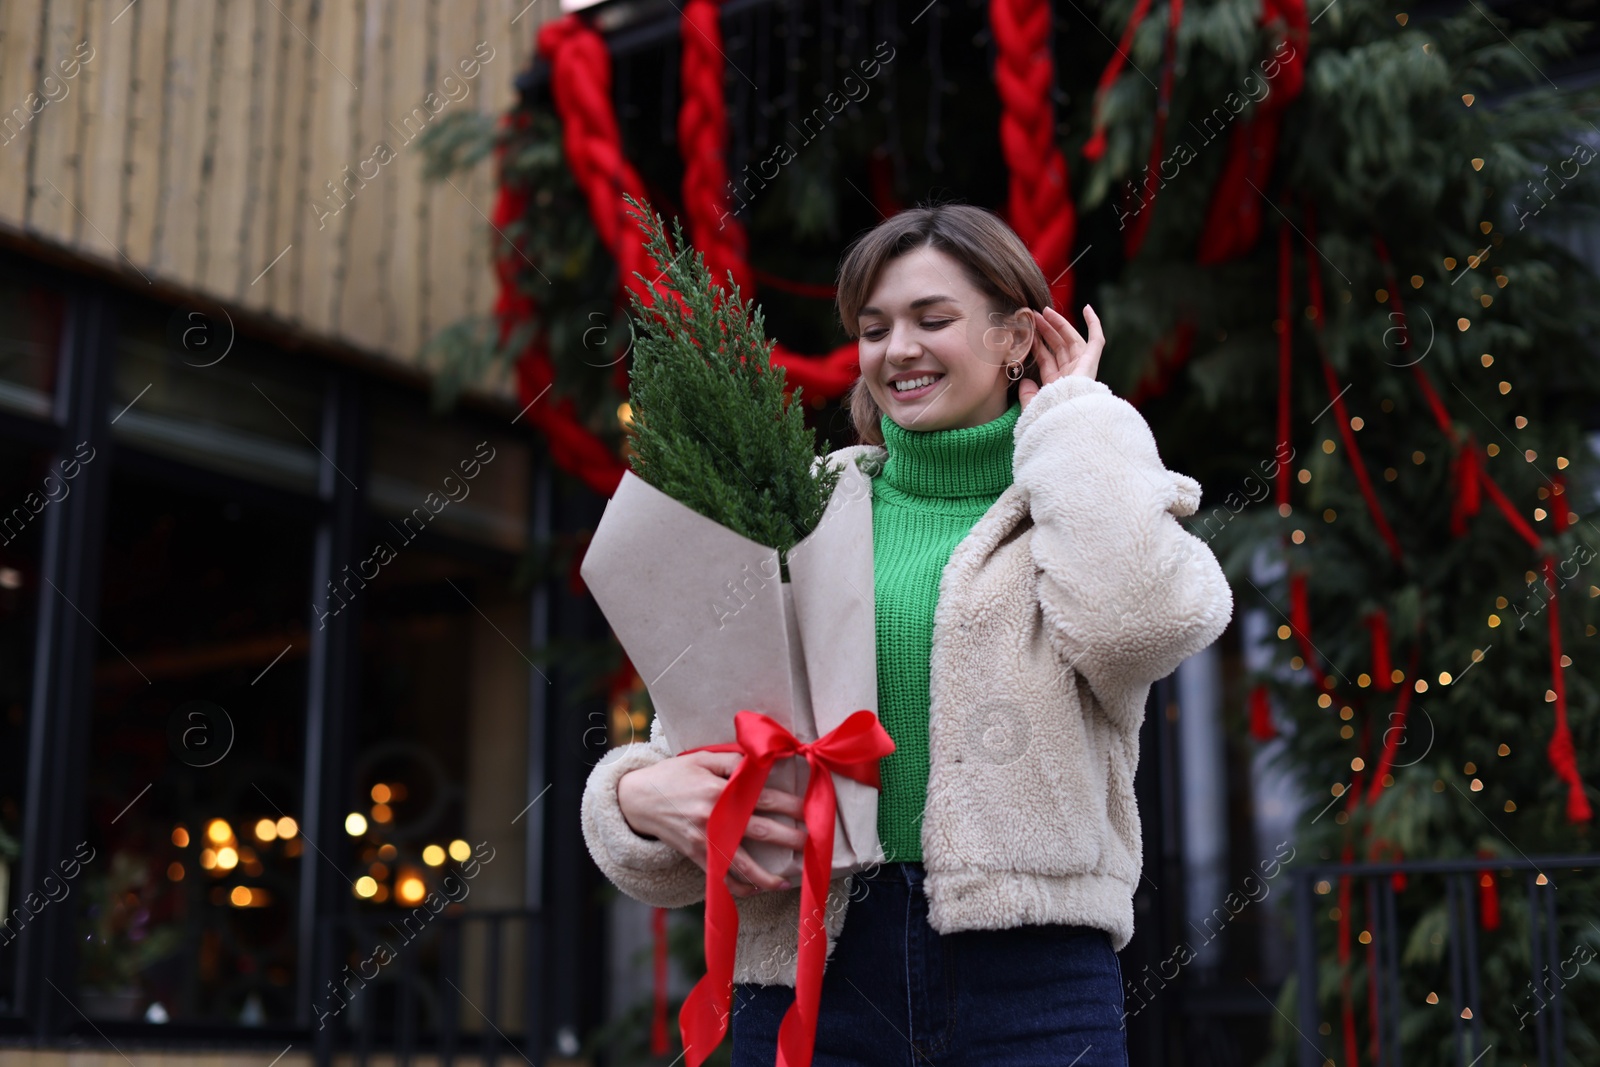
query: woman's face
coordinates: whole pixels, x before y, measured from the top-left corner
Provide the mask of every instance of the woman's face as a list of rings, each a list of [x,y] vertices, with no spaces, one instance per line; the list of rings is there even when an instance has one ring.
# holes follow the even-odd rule
[[[870,394],[883,412],[902,428],[921,431],[975,427],[999,417],[1007,410],[1007,360],[1025,359],[1031,344],[1031,324],[1024,315],[1021,327],[1003,328],[1001,319],[951,256],[931,246],[921,246],[886,263],[858,315],[859,367]],[[899,391],[894,382],[928,378],[934,380],[911,390]]]

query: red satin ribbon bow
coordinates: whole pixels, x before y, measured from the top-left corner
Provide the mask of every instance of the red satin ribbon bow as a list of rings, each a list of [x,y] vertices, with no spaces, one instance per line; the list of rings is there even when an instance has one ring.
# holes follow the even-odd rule
[[[823,915],[832,863],[836,801],[832,773],[881,789],[877,760],[895,750],[893,742],[871,710],[860,709],[815,741],[803,744],[770,716],[746,709],[735,713],[736,742],[703,746],[685,751],[737,751],[745,756],[724,787],[707,822],[705,938],[706,973],[686,997],[678,1018],[688,1067],[698,1067],[718,1047],[728,1028],[739,914],[725,878],[774,762],[795,755],[806,759],[809,771],[803,807],[807,835],[803,851],[799,931],[806,933],[809,918],[820,936],[801,937],[796,965],[796,996],[780,1024],[777,1067],[809,1067],[812,1058],[827,934]]]

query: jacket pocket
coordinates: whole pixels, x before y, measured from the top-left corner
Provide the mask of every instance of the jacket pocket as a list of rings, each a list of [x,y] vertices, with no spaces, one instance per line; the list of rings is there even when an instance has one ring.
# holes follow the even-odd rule
[[[1107,767],[1102,740],[1094,736],[1075,698],[1073,685],[1037,671],[1025,677],[988,677],[987,692],[970,692],[940,708],[930,736],[935,773],[930,775],[925,828],[925,851],[936,864],[983,867],[1047,875],[1081,873],[1098,869],[1107,836]]]

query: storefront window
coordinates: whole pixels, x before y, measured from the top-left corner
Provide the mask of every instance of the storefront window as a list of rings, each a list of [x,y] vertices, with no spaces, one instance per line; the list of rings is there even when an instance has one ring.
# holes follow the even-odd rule
[[[0,916],[9,915],[15,905],[13,880],[19,868],[23,841],[23,817],[27,777],[28,710],[31,698],[45,509],[64,497],[70,486],[44,452],[0,440],[0,542]],[[15,957],[5,952],[9,945],[0,945],[0,1013],[10,1011],[15,1001]]]
[[[59,369],[65,303],[63,295],[55,289],[29,280],[15,266],[0,267],[0,408],[40,418],[50,417]]]
[[[78,973],[80,1004],[91,1018],[253,1025],[294,1022],[300,870],[310,851],[300,831],[306,695],[307,615],[315,526],[312,518],[284,514],[241,495],[204,493],[117,468],[111,479],[87,775],[89,842],[100,855],[81,898]]]
[[[364,959],[380,935],[405,955],[339,1025],[441,1027],[489,1036],[491,1025],[459,1008],[497,1002],[494,1029],[522,1028],[534,924],[517,913],[527,902],[531,655],[528,590],[515,579],[528,536],[532,450],[499,419],[431,413],[424,398],[370,381],[340,394],[337,418],[368,429],[329,491],[324,437],[330,368],[216,332],[195,346],[185,329],[217,330],[217,320],[87,291],[86,311],[116,326],[110,361],[59,351],[74,338],[93,345],[93,332],[62,330],[64,304],[23,276],[0,274],[0,411],[11,428],[18,413],[48,421],[63,386],[106,393],[107,442],[76,405],[59,407],[100,449],[51,446],[57,427],[20,428],[21,441],[0,440],[0,913],[13,893],[30,795],[27,773],[36,666],[66,654],[40,631],[39,607],[64,593],[41,584],[46,548],[61,549],[63,574],[81,577],[98,552],[97,579],[63,613],[63,631],[94,648],[86,708],[74,692],[60,698],[64,728],[87,740],[82,780],[48,783],[48,798],[82,810],[85,863],[47,950],[70,969],[72,1015],[51,1027],[114,1022],[234,1028],[292,1027],[333,1007],[300,980],[326,963],[327,939],[316,939],[317,960],[302,959],[305,920],[334,937],[335,968]],[[335,840],[305,838],[308,699],[313,646],[335,658],[354,688],[328,708],[342,753],[326,803],[340,812]],[[356,498],[355,558],[334,560],[335,585],[313,589],[317,551]],[[89,546],[47,544],[48,509],[77,491],[91,524]],[[305,915],[307,863],[318,863],[344,896],[332,914]],[[37,965],[14,953],[0,965],[0,1016],[16,1010],[18,982],[37,980]],[[417,910],[431,896],[453,902],[445,921],[421,923]],[[93,381],[57,375],[80,357]],[[351,641],[329,641],[328,627],[352,626]],[[91,461],[103,477],[72,480]]]
[[[421,904],[431,893],[471,910],[521,908],[524,896],[529,681],[534,669],[528,651],[527,594],[513,585],[516,556],[500,548],[521,548],[529,457],[525,446],[502,434],[432,421],[421,405],[375,401],[372,511],[361,547],[370,564],[360,569],[370,580],[352,591],[362,598],[360,706],[344,811],[352,922],[342,929],[334,963],[370,974],[375,938],[395,954],[344,1014],[339,1003],[318,1003],[317,1011],[341,1015],[340,1025],[376,1024],[379,1033],[391,1032],[404,1002],[400,984],[410,982],[422,1027],[438,1024],[439,992],[450,995],[447,978],[469,999],[482,1004],[486,929],[473,925],[452,941]],[[519,1009],[496,1020],[503,1027],[520,1025],[523,927],[503,927],[498,947],[504,1006]],[[460,1020],[470,1032],[482,1023],[470,1010]]]
[[[524,551],[530,468],[529,451],[506,435],[480,429],[464,420],[443,420],[432,415],[420,401],[383,393],[373,396],[370,502],[375,512],[394,523],[395,533],[409,540],[424,524],[441,529],[452,536],[513,553]]]
[[[121,327],[109,415],[117,439],[145,450],[207,469],[294,491],[315,493],[318,481],[322,394],[320,373],[230,334],[226,320],[203,316],[193,309],[180,308],[168,313],[129,311]],[[191,335],[201,328],[216,336],[202,349]]]

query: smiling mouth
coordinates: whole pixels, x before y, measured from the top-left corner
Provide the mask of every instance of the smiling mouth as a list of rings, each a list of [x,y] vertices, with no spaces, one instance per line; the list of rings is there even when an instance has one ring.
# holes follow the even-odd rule
[[[921,383],[913,388],[905,389],[901,387],[900,383],[891,383],[888,388],[891,394],[898,397],[916,397],[924,394],[943,378],[944,374],[930,374],[914,380]]]

